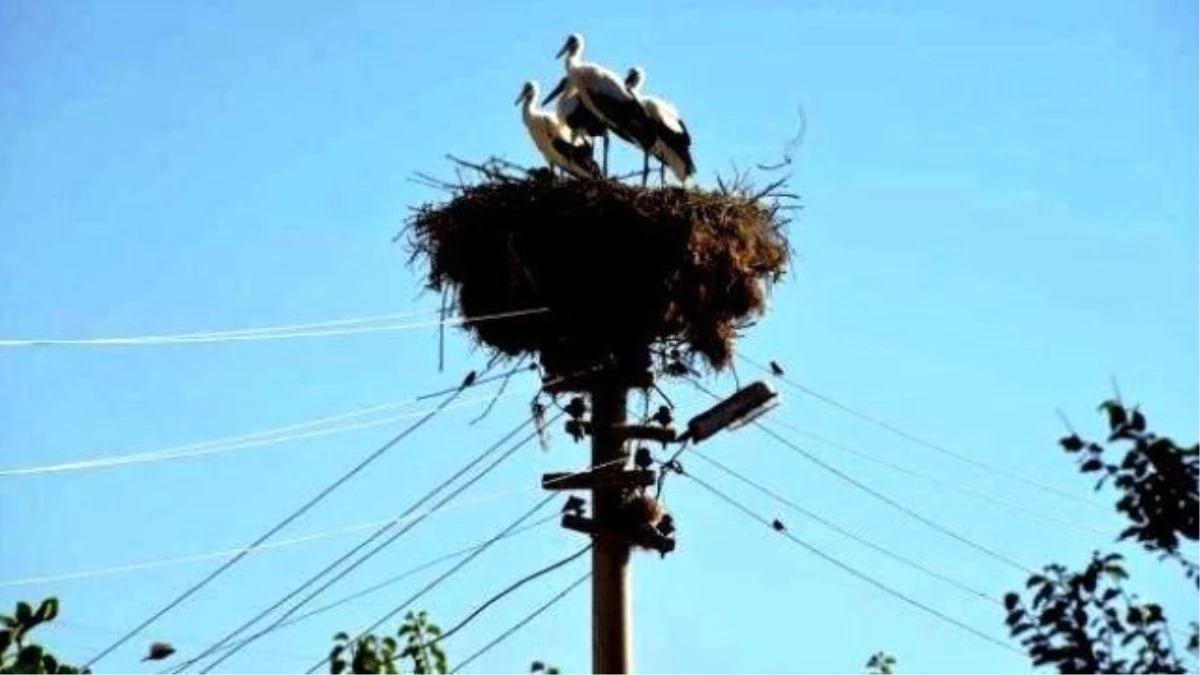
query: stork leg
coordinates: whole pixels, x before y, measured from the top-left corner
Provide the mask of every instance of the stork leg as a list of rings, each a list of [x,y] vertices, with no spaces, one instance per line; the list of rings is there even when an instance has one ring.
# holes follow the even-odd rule
[[[660,187],[665,187],[665,166],[666,168],[665,162],[660,162]]]
[[[603,150],[603,175],[606,179],[608,176],[608,164],[609,142],[609,135],[607,131],[602,134]]]
[[[642,176],[642,186],[644,189],[647,185],[649,172],[650,171],[649,164],[649,153],[645,151],[644,156],[644,162]]]

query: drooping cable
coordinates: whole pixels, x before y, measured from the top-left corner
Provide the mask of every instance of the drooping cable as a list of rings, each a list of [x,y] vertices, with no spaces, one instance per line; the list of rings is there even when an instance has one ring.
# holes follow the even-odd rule
[[[593,573],[589,572],[584,574],[546,602],[480,649],[470,655],[456,666],[449,671],[453,674],[459,672],[468,665],[507,639],[564,598],[572,591],[590,579]]]
[[[429,643],[429,645],[436,644],[448,639],[466,626],[491,606],[508,595],[526,584],[570,563],[582,556],[594,547],[589,543],[576,552],[523,577],[496,594],[483,603],[457,624]]]
[[[941,533],[1023,573],[1029,575],[1036,574],[1031,568],[985,545],[972,540],[956,531],[933,520],[821,459],[768,426],[760,420],[754,420],[752,423],[772,438],[827,472],[856,488],[930,528]],[[702,391],[719,400],[720,396],[692,377],[689,382]]]
[[[526,521],[551,502],[557,495],[550,493],[533,507],[491,538],[482,546],[474,551],[451,568],[424,586],[404,601],[390,610],[369,626],[354,637],[350,642],[357,643],[359,639],[372,632],[408,607],[427,593],[443,583],[487,550],[495,543],[517,529]],[[328,654],[316,662],[306,671],[307,675],[311,675],[321,668],[328,660]]]
[[[872,576],[822,551],[815,546],[797,537],[781,525],[780,521],[772,521],[759,514],[706,481],[686,472],[683,475],[740,512],[771,530],[780,534],[790,541],[847,573],[879,589],[887,594],[940,620],[961,629],[1005,650],[1025,656],[1024,652],[955,618],[901,592],[879,581]]]
[[[765,495],[792,510],[823,525],[828,528],[883,555],[920,572],[991,604],[1001,604],[1000,600],[984,592],[934,570],[919,562],[898,554],[855,533],[805,508],[756,481],[712,458],[697,449],[693,449],[691,455],[708,463],[729,476]]]
[[[737,352],[738,356],[751,365],[764,372],[772,374],[790,387],[843,412],[923,447],[951,457],[982,470],[1009,478],[1074,501],[1100,508],[1105,507],[1094,501],[1054,487],[1012,471],[988,464],[913,434],[874,416],[858,410],[829,396],[804,385],[747,356],[742,352]]]
[[[392,544],[423,520],[418,518],[397,531],[360,557],[343,568],[291,607],[266,627],[232,648],[202,669],[205,673],[223,662],[245,646],[272,631],[331,586]],[[356,555],[392,529],[390,525],[381,528],[269,607],[263,610],[184,666],[189,666],[210,654],[230,640],[316,583],[324,576],[340,565]],[[533,421],[529,418],[419,500],[410,510],[418,508],[505,444]],[[475,475],[437,502],[433,508],[437,509],[448,503],[488,474],[536,436],[536,432],[528,435]]]
[[[429,421],[457,398],[469,383],[464,381],[464,385],[446,397],[436,408],[403,430],[323,489],[254,541],[244,550],[227,561],[165,605],[87,661],[82,668],[87,669],[134,637],[147,627],[194,595],[240,561],[250,552],[290,524],[389,450]]]

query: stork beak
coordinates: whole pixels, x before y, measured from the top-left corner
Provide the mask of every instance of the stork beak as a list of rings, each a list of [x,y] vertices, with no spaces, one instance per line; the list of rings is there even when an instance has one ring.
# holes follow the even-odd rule
[[[555,54],[555,59],[561,58],[567,51],[570,43],[568,42],[564,43],[560,50]]]
[[[565,90],[567,83],[567,78],[563,77],[555,87],[545,98],[542,102],[542,105],[545,106],[556,98]]]
[[[526,95],[524,91],[522,91],[515,100],[514,102],[514,106],[518,105],[522,102]]]

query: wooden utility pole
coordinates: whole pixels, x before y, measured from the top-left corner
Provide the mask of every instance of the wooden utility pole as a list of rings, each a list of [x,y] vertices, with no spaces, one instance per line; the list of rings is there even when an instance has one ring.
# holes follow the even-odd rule
[[[593,648],[593,673],[623,674],[632,672],[631,653],[631,618],[629,577],[630,543],[625,536],[606,527],[619,521],[623,492],[621,487],[600,483],[592,488],[592,502],[595,522],[598,526],[592,553],[593,569],[592,588]],[[617,431],[626,423],[627,388],[616,379],[603,378],[592,389],[592,467],[605,467],[596,473],[622,473],[624,465],[614,461],[627,457],[624,447],[624,437]]]
[[[632,470],[627,467],[629,456],[625,446],[628,441],[671,443],[676,440],[676,431],[665,424],[654,426],[628,424],[626,408],[630,389],[652,387],[654,375],[648,370],[631,370],[623,365],[562,382],[543,390],[551,394],[571,391],[588,394],[591,400],[591,419],[584,419],[586,408],[581,399],[566,408],[574,418],[565,424],[572,436],[590,435],[592,440],[591,471],[543,474],[543,489],[567,491],[587,490],[591,492],[592,512],[590,518],[581,511],[568,508],[563,517],[562,527],[590,536],[593,542],[592,615],[593,673],[621,675],[632,672],[631,604],[629,583],[631,554],[634,546],[665,555],[675,549],[674,538],[660,531],[653,522],[640,521],[630,508],[631,500],[656,484],[657,473],[644,465]]]

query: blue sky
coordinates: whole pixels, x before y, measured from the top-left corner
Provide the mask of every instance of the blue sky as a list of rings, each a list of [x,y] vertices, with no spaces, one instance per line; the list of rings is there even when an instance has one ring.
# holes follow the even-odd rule
[[[646,67],[648,89],[677,103],[693,133],[700,181],[779,156],[802,103],[809,125],[791,180],[805,207],[790,233],[798,255],[793,276],[773,293],[771,315],[742,343],[747,355],[781,360],[799,381],[980,460],[1084,496],[1090,485],[1056,449],[1059,406],[1082,431],[1101,428],[1094,406],[1111,391],[1110,376],[1161,431],[1194,441],[1198,431],[1197,162],[1197,19],[1195,2],[761,2],[746,10],[726,2],[611,2],[572,9],[548,2],[427,4],[380,2],[17,2],[0,5],[0,337],[117,335],[248,327],[437,307],[390,238],[413,206],[442,196],[408,180],[416,170],[449,176],[445,153],[538,162],[512,102],[525,78],[551,86],[562,70],[551,58],[570,30],[586,34],[589,60]],[[0,351],[0,457],[4,468],[151,450],[343,412],[436,389],[486,360],[453,330],[445,374],[436,370],[436,331],[427,329],[336,338],[143,348]],[[668,487],[681,547],[664,561],[640,555],[634,572],[637,667],[648,672],[856,671],[876,649],[892,651],[906,672],[1010,672],[1028,669],[1020,658],[915,611],[754,525],[691,485]],[[250,541],[397,430],[376,429],[205,458],[66,475],[0,479],[0,581],[228,549]],[[997,596],[1022,582],[1021,575],[882,506],[750,429],[713,439],[706,450],[849,529]],[[505,399],[484,423],[467,426],[481,406],[446,413],[284,533],[294,536],[390,517],[514,424],[524,412],[525,394]],[[256,555],[96,667],[100,671],[150,671],[137,661],[149,639],[172,639],[185,654],[221,635],[358,540],[351,535]],[[1025,564],[1080,563],[1106,540],[934,487],[816,443],[813,452],[874,487]],[[69,660],[81,661],[208,571],[212,561],[57,584],[0,588],[0,605],[54,593],[63,600],[63,622],[45,635]],[[528,449],[478,486],[475,497],[532,489],[433,519],[338,586],[333,598],[490,534],[536,501],[539,473],[584,467],[586,451],[559,437],[550,453]],[[906,443],[790,391],[777,416],[875,455],[1013,502],[1116,532],[1117,518]],[[878,580],[1002,638],[1001,613],[742,490],[693,461],[692,468]],[[503,544],[422,603],[444,626],[455,622],[491,592],[582,543],[554,526]],[[326,652],[332,632],[363,626],[419,586],[420,576],[354,606],[276,634],[224,664],[230,671],[293,672]],[[589,668],[587,593],[578,593],[472,666],[480,671],[522,670],[536,657],[573,671]],[[453,660],[481,645],[577,575],[572,568],[513,596],[446,645]],[[1181,624],[1196,617],[1195,587],[1132,551],[1137,590],[1160,599]],[[669,389],[685,411],[705,404],[684,384]],[[637,166],[638,156],[620,148],[613,163]]]

